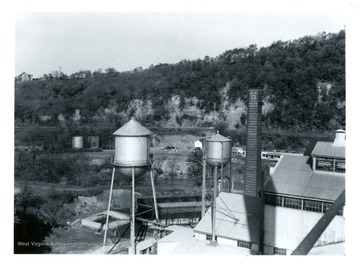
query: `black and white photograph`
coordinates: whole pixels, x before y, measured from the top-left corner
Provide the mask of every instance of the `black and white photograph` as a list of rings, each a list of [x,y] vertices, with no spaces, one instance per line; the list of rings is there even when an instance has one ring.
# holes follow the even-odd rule
[[[4,168],[13,170],[9,182],[10,229],[1,228],[11,236],[6,248],[14,255],[119,255],[196,256],[200,259],[215,256],[248,257],[247,262],[262,256],[304,256],[347,256],[351,250],[348,240],[352,236],[348,223],[353,211],[347,190],[351,187],[347,158],[352,128],[348,128],[349,73],[348,64],[355,61],[347,55],[353,36],[352,17],[360,8],[357,1],[225,1],[175,1],[173,5],[163,0],[157,6],[143,1],[127,6],[115,1],[94,3],[83,1],[73,11],[71,1],[55,2],[57,6],[20,6],[24,1],[14,1],[11,34],[14,41],[10,69],[11,79],[10,88],[6,88],[12,99],[8,104],[13,112],[2,112],[12,119],[9,127],[13,140],[8,141],[13,163]]]

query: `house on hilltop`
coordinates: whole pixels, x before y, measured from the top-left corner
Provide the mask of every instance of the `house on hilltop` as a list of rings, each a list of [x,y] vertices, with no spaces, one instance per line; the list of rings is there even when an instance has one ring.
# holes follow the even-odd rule
[[[33,80],[33,75],[29,74],[28,74],[25,72],[22,73],[16,77],[15,78],[15,82],[29,81]]]

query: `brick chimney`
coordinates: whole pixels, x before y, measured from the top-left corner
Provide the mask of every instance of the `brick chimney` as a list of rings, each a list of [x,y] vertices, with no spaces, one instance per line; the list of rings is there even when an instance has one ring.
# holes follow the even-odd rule
[[[262,190],[262,178],[261,159],[262,137],[262,89],[250,89],[248,95],[248,101],[247,124],[247,136],[246,153],[245,168],[244,195],[248,196],[259,197],[259,194]]]

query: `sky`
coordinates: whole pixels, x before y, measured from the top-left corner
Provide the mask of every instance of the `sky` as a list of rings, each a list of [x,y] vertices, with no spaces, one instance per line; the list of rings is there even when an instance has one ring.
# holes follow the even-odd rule
[[[339,4],[325,8],[295,8],[283,9],[274,7],[267,12],[266,9],[224,8],[209,10],[196,9],[192,10],[178,9],[161,10],[153,9],[146,11],[133,9],[123,11],[118,9],[96,12],[66,12],[55,10],[48,12],[18,12],[15,17],[15,76],[24,71],[38,77],[60,69],[64,73],[69,75],[80,70],[88,70],[93,71],[112,67],[119,71],[128,71],[138,67],[148,68],[151,64],[168,63],[176,63],[185,59],[189,60],[202,59],[206,56],[215,57],[228,50],[255,44],[259,47],[267,46],[278,40],[287,41],[297,39],[307,35],[315,35],[320,32],[337,32],[345,28],[346,22],[346,14],[341,11],[343,1],[334,1]]]

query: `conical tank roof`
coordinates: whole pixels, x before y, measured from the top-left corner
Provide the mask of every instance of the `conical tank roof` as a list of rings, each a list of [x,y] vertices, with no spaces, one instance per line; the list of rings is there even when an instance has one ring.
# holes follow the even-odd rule
[[[219,132],[216,132],[218,133],[206,139],[206,141],[215,142],[229,142],[232,140],[230,139],[225,137],[219,134]]]
[[[148,129],[143,126],[137,121],[136,121],[134,117],[130,119],[130,121],[114,132],[113,135],[118,136],[149,136],[154,134]]]

